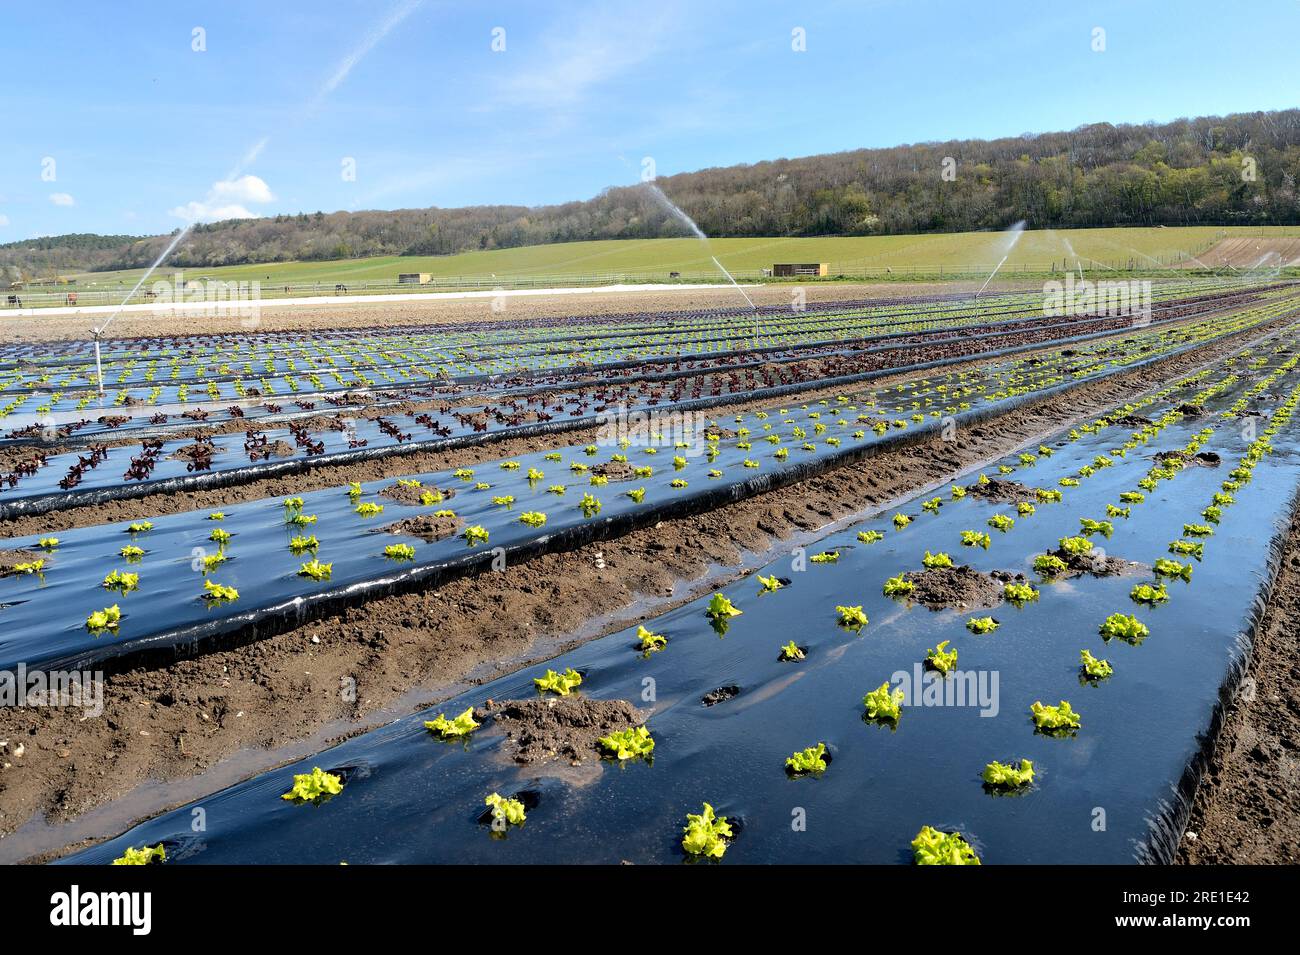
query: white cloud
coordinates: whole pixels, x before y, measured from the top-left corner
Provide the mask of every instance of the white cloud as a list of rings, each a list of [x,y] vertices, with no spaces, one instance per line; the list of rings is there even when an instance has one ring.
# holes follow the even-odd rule
[[[193,201],[171,209],[169,214],[188,222],[213,221],[236,219],[257,218],[260,214],[249,209],[247,205],[271,202],[275,197],[265,181],[255,175],[246,175],[213,183],[204,201]]]
[[[267,203],[274,200],[274,196],[265,181],[255,175],[245,175],[236,179],[217,182],[213,184],[210,195],[215,198],[233,202]]]
[[[75,201],[72,195],[61,192],[49,194],[49,201],[57,206],[69,207],[75,205]]]
[[[5,214],[0,214],[0,227],[7,227],[10,223],[9,219]]]

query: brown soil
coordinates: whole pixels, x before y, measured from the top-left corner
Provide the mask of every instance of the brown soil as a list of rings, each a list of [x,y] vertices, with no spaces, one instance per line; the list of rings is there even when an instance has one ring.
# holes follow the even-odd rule
[[[1005,503],[1016,503],[1024,501],[1032,502],[1035,498],[1034,490],[1019,482],[997,479],[990,479],[984,483],[977,482],[967,486],[967,491],[971,496],[992,502]]]
[[[647,715],[624,700],[594,700],[576,696],[502,701],[484,711],[505,732],[507,749],[516,763],[531,764],[560,757],[575,762],[600,756],[599,738],[630,727],[643,725]]]
[[[33,552],[21,550],[0,550],[0,578],[12,575],[17,564],[29,563],[43,556]]]
[[[420,505],[422,495],[433,489],[421,486],[414,487],[398,484],[394,484],[379,490],[379,495],[395,502],[408,505]]]
[[[457,533],[464,522],[458,517],[434,517],[431,513],[408,518],[387,526],[382,530],[391,534],[418,537],[429,543],[449,537]]]
[[[1131,429],[1139,429],[1151,424],[1151,419],[1141,415],[1130,413],[1114,420],[1113,424],[1122,428]]]
[[[1071,553],[1061,548],[1048,552],[1063,561],[1068,569],[1052,579],[1060,579],[1087,574],[1098,577],[1105,577],[1139,573],[1150,569],[1146,565],[1140,563],[1106,555],[1099,554],[1095,552],[1083,555]]]
[[[1199,452],[1195,454],[1189,454],[1183,450],[1176,449],[1159,452],[1153,456],[1157,462],[1177,461],[1184,465],[1197,466],[1217,467],[1221,462],[1221,456],[1214,452]]]
[[[909,599],[933,610],[952,608],[964,611],[970,609],[995,607],[1002,602],[1003,582],[992,575],[977,571],[967,565],[961,565],[951,568],[929,568],[919,572],[909,572],[901,575],[914,586]]]
[[[1188,403],[1184,403],[1177,406],[1175,410],[1186,417],[1200,417],[1206,414],[1205,408],[1201,405]]]
[[[196,443],[178,448],[169,457],[176,460],[191,461],[201,457],[210,457],[216,454],[223,453],[223,449],[213,445],[202,443]]]
[[[920,486],[943,481],[1047,433],[1088,419],[1236,347],[1238,342],[1224,343],[1081,387],[1068,398],[1031,403],[984,423],[959,429],[954,440],[932,439],[823,474],[802,483],[613,539],[532,559],[524,572],[483,573],[428,590],[381,598],[253,643],[160,667],[110,675],[104,684],[103,717],[89,720],[72,708],[8,708],[0,712],[0,768],[0,833],[10,833],[37,813],[57,824],[124,795],[146,780],[185,780],[241,751],[257,752],[303,740],[341,722],[345,730],[330,729],[331,740],[370,729],[393,703],[416,687],[429,687],[418,702],[427,706],[458,692],[456,680],[479,683],[564,651],[581,641],[573,637],[600,606],[615,615],[645,594],[678,602],[690,598],[674,585],[738,565],[741,555],[891,501]],[[207,502],[175,501],[175,511],[224,503],[215,492]],[[259,496],[294,494],[301,489],[288,480],[278,492],[261,485]],[[634,615],[611,619],[604,632],[640,622]],[[379,477],[354,467],[350,480]],[[517,452],[494,446],[486,451],[494,457]],[[355,696],[338,692],[340,685],[356,685]],[[159,513],[157,498],[145,514]],[[157,810],[165,797],[150,796]]]
[[[733,684],[720,687],[704,695],[701,699],[701,704],[706,707],[711,707],[727,701],[737,696],[740,692],[740,687]]]
[[[1300,518],[1297,514],[1290,526],[1276,584],[1255,634],[1256,641],[1242,689],[1226,710],[1223,727],[1210,755],[1207,770],[1196,793],[1187,827],[1175,860],[1182,864],[1294,864],[1300,862],[1300,711]]]
[[[631,464],[626,462],[616,462],[611,461],[591,467],[591,473],[598,476],[602,476],[611,481],[629,481],[635,478],[634,470]]]
[[[267,445],[265,449],[272,457],[292,457],[296,452],[295,447],[282,439],[279,439]]]

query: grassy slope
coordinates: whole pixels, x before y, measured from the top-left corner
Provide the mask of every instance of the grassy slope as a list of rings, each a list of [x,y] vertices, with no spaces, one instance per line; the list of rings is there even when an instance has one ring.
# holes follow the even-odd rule
[[[1000,233],[945,234],[861,237],[716,239],[707,246],[693,239],[615,240],[568,243],[434,257],[382,257],[324,262],[301,262],[186,270],[188,276],[261,281],[265,286],[285,283],[394,282],[398,272],[427,272],[435,276],[590,276],[601,273],[697,272],[714,271],[708,255],[711,251],[728,269],[742,271],[769,267],[775,262],[828,262],[832,271],[857,268],[991,269],[1004,254],[1008,238]],[[1221,235],[1300,235],[1300,228],[1189,227],[1067,230],[1024,232],[1003,269],[1048,270],[1052,264],[1081,257],[1085,269],[1098,264],[1123,265],[1131,258],[1141,263],[1163,257],[1167,260],[1181,252],[1199,253]],[[133,284],[143,272],[131,271],[79,275],[81,284]]]

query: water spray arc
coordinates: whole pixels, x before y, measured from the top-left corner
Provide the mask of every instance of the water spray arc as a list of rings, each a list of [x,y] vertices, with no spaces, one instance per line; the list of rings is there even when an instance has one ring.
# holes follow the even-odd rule
[[[717,268],[730,282],[745,300],[749,307],[755,314],[755,323],[753,329],[753,345],[757,346],[758,332],[757,306],[728,270],[720,263],[716,256],[712,254],[707,236],[689,216],[667,197],[653,181],[644,184],[652,196],[676,218],[691,231],[694,236],[705,244],[712,262]]]

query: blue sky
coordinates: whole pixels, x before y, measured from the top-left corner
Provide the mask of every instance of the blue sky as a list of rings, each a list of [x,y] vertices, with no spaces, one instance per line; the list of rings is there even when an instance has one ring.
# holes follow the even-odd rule
[[[1131,122],[1295,106],[1300,98],[1299,2],[1274,0],[1240,8],[1201,0],[1082,3],[872,0],[794,3],[761,1],[511,2],[223,0],[119,3],[0,0],[0,38],[5,58],[0,103],[5,120],[0,157],[0,241],[75,231],[148,234],[170,231],[195,216],[502,203],[531,205],[591,197],[606,186],[635,182],[648,155],[661,175],[719,165],[899,143],[1065,129],[1096,121]],[[1105,29],[1105,51],[1092,51],[1095,27]],[[806,33],[806,51],[792,50],[793,29]],[[505,30],[505,51],[493,52],[493,29]],[[205,50],[195,52],[194,29],[202,28]],[[344,178],[346,158],[355,160],[355,178]]]

